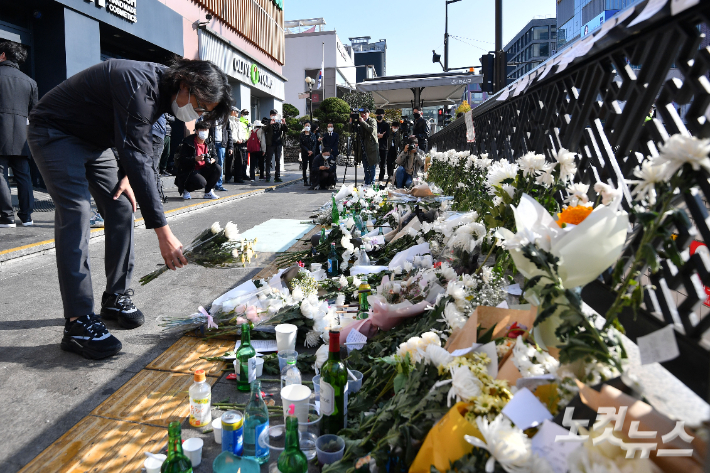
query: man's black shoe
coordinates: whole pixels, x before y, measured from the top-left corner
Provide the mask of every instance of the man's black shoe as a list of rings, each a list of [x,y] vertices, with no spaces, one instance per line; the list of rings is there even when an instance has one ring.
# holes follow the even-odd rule
[[[14,220],[14,214],[12,218],[0,218],[0,228],[15,228],[16,224]]]
[[[93,314],[80,317],[73,322],[66,321],[63,338],[60,346],[63,350],[77,353],[88,359],[102,359],[117,354],[122,348],[121,342],[115,337],[111,335],[99,317]]]
[[[310,185],[309,190],[315,190],[315,186],[311,186]]]
[[[309,186],[309,184],[307,180],[304,180],[304,186]]]
[[[134,294],[132,289],[128,289],[124,294],[109,294],[104,292],[102,299],[101,317],[108,320],[117,319],[120,326],[126,329],[132,329],[141,326],[144,322],[144,316],[141,311],[136,308],[131,299]]]
[[[242,180],[235,180],[235,183],[240,184],[244,183],[244,181]]]
[[[276,177],[274,180],[274,182],[283,182],[281,178],[280,177]]]

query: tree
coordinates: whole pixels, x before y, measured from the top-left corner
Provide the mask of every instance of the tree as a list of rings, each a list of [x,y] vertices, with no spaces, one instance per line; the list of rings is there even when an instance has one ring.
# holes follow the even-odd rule
[[[395,122],[399,123],[402,115],[402,113],[401,109],[386,109],[385,112],[384,116],[384,120],[390,123],[394,123]]]
[[[324,130],[328,122],[333,122],[337,133],[341,133],[344,126],[348,121],[350,113],[350,107],[346,101],[336,97],[331,97],[322,101],[318,109],[314,111],[314,117],[318,119],[320,123],[322,132]]]
[[[459,113],[465,113],[471,110],[471,108],[467,101],[465,100],[464,100],[461,105],[457,108],[456,113],[457,117]]]
[[[287,103],[286,103],[284,104],[283,105],[283,115],[285,119],[294,118],[298,116],[299,115],[299,111],[296,107],[291,104]]]
[[[371,110],[371,112],[374,111],[375,106],[374,102],[374,98],[370,92],[363,93],[363,92],[352,91],[348,91],[343,94],[343,100],[352,108],[356,109],[363,108],[367,108]]]

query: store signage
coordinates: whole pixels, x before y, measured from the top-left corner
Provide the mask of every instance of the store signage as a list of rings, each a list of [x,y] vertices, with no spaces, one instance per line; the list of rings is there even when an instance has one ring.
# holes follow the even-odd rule
[[[261,85],[267,89],[271,89],[273,85],[273,78],[269,75],[260,71],[258,65],[255,63],[251,63],[238,57],[234,57],[232,63],[232,68],[234,73],[244,76],[250,80],[253,85]]]
[[[607,10],[602,12],[582,27],[580,33],[583,38],[600,27],[607,20],[614,16],[619,10]]]
[[[96,0],[96,5],[99,7],[105,7],[107,11],[128,21],[134,23],[138,22],[136,14],[137,13],[136,4],[137,0]],[[89,3],[94,3],[94,0],[88,0]]]

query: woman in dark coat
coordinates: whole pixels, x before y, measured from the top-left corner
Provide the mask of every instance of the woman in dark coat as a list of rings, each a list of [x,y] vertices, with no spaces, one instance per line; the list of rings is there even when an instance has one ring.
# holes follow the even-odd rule
[[[186,137],[182,142],[178,156],[175,184],[185,200],[191,199],[191,192],[204,188],[204,199],[218,199],[213,190],[221,176],[222,170],[217,163],[217,155],[212,138],[209,134],[210,124],[201,120],[195,126],[195,133]]]

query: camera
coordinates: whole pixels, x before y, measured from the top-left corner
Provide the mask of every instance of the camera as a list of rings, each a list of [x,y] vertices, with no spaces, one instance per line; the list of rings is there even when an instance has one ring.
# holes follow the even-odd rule
[[[358,109],[352,108],[351,111],[350,118],[351,118],[353,122],[357,122],[359,119],[360,114],[360,110]]]

